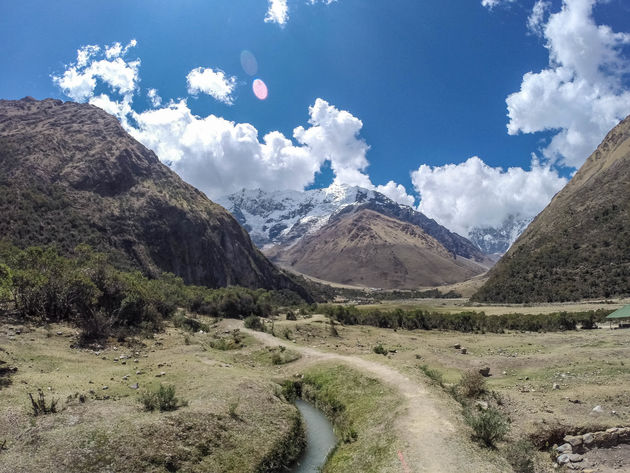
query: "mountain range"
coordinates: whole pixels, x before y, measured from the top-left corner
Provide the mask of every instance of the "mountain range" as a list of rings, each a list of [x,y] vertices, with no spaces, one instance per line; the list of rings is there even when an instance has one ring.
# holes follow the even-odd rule
[[[490,272],[488,282],[473,296],[478,301],[510,302],[533,302],[560,301],[630,295],[630,116],[612,130],[567,185],[533,221],[510,249]]]
[[[495,262],[469,240],[450,231],[411,207],[398,204],[381,193],[353,186],[334,184],[327,188],[304,191],[267,192],[260,190],[243,190],[216,200],[225,206],[249,232],[253,240],[273,261],[286,268],[321,279],[338,283],[372,287],[391,288],[427,286],[458,282],[486,271]]]
[[[94,106],[50,99],[41,101],[26,98],[18,101],[0,100],[0,237],[20,247],[55,244],[62,253],[69,253],[79,244],[86,243],[108,254],[120,267],[141,269],[147,275],[170,272],[182,277],[188,283],[215,287],[231,285],[271,289],[286,288],[303,290],[274,266],[253,244],[248,234],[224,208],[212,202],[202,193],[186,183],[159,161],[156,155],[131,137],[114,117]]]

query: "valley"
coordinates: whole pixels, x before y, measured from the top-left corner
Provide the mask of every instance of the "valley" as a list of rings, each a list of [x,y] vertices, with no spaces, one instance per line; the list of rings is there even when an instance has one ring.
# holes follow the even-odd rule
[[[287,387],[299,382],[301,394],[330,415],[340,442],[323,471],[334,473],[357,469],[368,472],[403,472],[402,457],[409,471],[510,471],[510,445],[523,437],[537,443],[540,453],[532,454],[540,471],[554,471],[546,451],[560,434],[598,430],[630,423],[626,385],[630,378],[630,368],[623,362],[630,354],[630,339],[626,330],[599,329],[541,333],[514,332],[491,334],[414,330],[396,330],[338,324],[332,333],[329,319],[316,313],[287,320],[283,314],[264,323],[266,332],[249,330],[239,320],[199,318],[206,330],[198,333],[171,326],[151,339],[131,339],[96,349],[74,349],[77,332],[71,326],[54,324],[44,328],[5,321],[0,329],[3,362],[15,370],[3,383],[0,410],[0,439],[8,440],[0,463],[2,472],[53,471],[49,465],[60,465],[64,471],[101,471],[106,465],[150,471],[209,471],[223,472],[276,471],[259,466],[274,459],[281,463],[287,445],[299,445],[295,411]],[[491,368],[482,393],[475,401],[496,406],[510,422],[510,431],[497,450],[487,450],[472,441],[457,398],[450,393],[465,373]],[[147,412],[142,408],[141,395],[161,384],[174,386],[183,405],[173,412]],[[47,401],[58,399],[57,413],[33,418],[27,394],[42,391]],[[217,340],[241,339],[237,345],[224,350]],[[603,456],[596,471],[612,472]],[[539,313],[557,311],[558,305],[535,308]],[[373,352],[377,346],[385,347],[385,356]],[[144,436],[147,431],[160,432],[160,436]],[[466,355],[454,346],[467,347]]]

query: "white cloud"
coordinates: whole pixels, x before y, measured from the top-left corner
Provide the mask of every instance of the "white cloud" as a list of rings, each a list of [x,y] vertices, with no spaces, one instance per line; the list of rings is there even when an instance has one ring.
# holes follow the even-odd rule
[[[399,203],[403,205],[411,206],[413,207],[415,203],[415,197],[409,195],[403,185],[395,183],[394,181],[390,181],[385,185],[379,185],[375,187],[375,190],[385,195],[394,201]]]
[[[198,67],[190,72],[187,76],[188,92],[193,95],[200,93],[204,93],[209,95],[219,101],[229,105],[233,104],[233,94],[237,81],[236,77],[231,76],[226,76],[225,72],[219,69],[215,70],[211,68]]]
[[[315,174],[323,163],[312,155],[307,148],[296,146],[279,132],[270,132],[260,142],[256,128],[249,124],[238,124],[213,115],[202,117],[193,115],[184,99],[167,107],[133,114],[137,127],[127,127],[131,134],[148,147],[154,150],[161,160],[169,164],[183,179],[199,188],[212,198],[246,188],[261,188],[267,190],[292,189],[301,190],[312,182]]]
[[[247,188],[260,188],[265,190],[302,189],[311,184],[325,162],[329,161],[337,183],[360,186],[381,191],[396,201],[412,206],[415,200],[405,192],[404,187],[391,181],[383,186],[374,186],[365,171],[369,164],[366,154],[370,148],[360,136],[363,123],[347,111],[338,109],[323,99],[317,99],[309,109],[308,127],[298,126],[293,130],[293,140],[276,131],[270,132],[260,139],[257,128],[248,123],[235,123],[213,115],[202,117],[193,114],[184,99],[164,105],[156,89],[149,88],[146,93],[154,108],[141,112],[133,110],[133,94],[137,87],[139,60],[126,64],[123,57],[125,49],[116,43],[103,51],[97,46],[84,47],[78,52],[84,57],[82,67],[71,63],[62,75],[52,77],[66,94],[76,100],[89,102],[116,116],[133,136],[157,154],[161,160],[173,168],[183,179],[199,188],[212,198]],[[205,92],[226,103],[231,103],[231,95],[236,79],[226,78],[223,71],[198,67],[187,76],[189,93]],[[96,96],[97,78],[110,86],[110,94],[102,93]],[[98,56],[109,52],[110,59],[102,59]]]
[[[269,4],[267,14],[264,20],[266,22],[271,22],[276,23],[280,25],[285,25],[289,18],[287,0],[269,0]]]
[[[542,36],[544,31],[544,23],[546,12],[551,8],[551,4],[549,1],[541,0],[537,0],[532,9],[527,21],[527,25],[530,32],[538,36]]]
[[[139,79],[138,72],[140,61],[126,61],[119,55],[136,44],[134,40],[123,49],[118,42],[105,49],[105,59],[95,60],[102,52],[100,46],[89,45],[77,50],[77,61],[67,66],[63,74],[52,76],[53,82],[57,84],[69,98],[79,101],[88,101],[95,96],[95,91],[99,82],[108,86],[114,92],[122,96],[125,102],[130,103],[132,96],[136,89]],[[111,52],[120,48],[120,52]]]
[[[162,103],[162,99],[158,93],[157,89],[153,88],[151,88],[147,90],[147,96],[149,99],[151,103],[154,108],[157,107],[161,106]]]
[[[506,99],[509,120],[508,133],[512,134],[551,131],[556,132],[550,143],[542,151],[544,156],[553,162],[572,167],[579,167],[596,147],[608,131],[630,112],[630,90],[624,86],[624,79],[630,71],[627,53],[623,50],[630,42],[630,33],[614,33],[610,27],[596,24],[591,13],[598,0],[565,0],[560,11],[550,15],[547,24],[543,23],[544,7],[536,3],[535,8],[542,9],[543,13],[534,10],[530,17],[535,31],[539,31],[545,38],[550,60],[549,67],[537,73],[531,72],[524,75],[520,91],[512,94]]]
[[[479,157],[472,157],[462,163],[434,167],[423,165],[412,173],[412,182],[421,199],[418,209],[448,228],[466,237],[469,231],[476,227],[498,227],[509,217],[532,217],[538,214],[568,181],[548,166],[543,166],[533,159],[530,172],[517,167],[505,170],[488,166]]]
[[[366,187],[370,184],[369,177],[361,172],[369,165],[366,155],[369,147],[358,135],[364,123],[346,111],[339,110],[324,100],[318,98],[309,109],[310,118],[308,123],[312,126],[307,129],[301,126],[297,127],[294,131],[294,138],[301,144],[306,146],[317,160],[323,162],[329,160],[336,177],[335,182]]]
[[[485,7],[491,9],[492,9],[497,6],[514,2],[516,0],[482,0],[481,4]]]

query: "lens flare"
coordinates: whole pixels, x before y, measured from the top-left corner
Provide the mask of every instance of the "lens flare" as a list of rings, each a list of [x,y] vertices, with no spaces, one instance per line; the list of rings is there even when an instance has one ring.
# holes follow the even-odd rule
[[[268,95],[268,89],[266,84],[260,79],[255,79],[252,86],[254,94],[259,100],[263,100],[267,99]]]
[[[258,64],[256,58],[253,53],[247,50],[243,50],[240,55],[240,59],[241,65],[243,69],[249,76],[253,76],[257,74],[258,70]]]

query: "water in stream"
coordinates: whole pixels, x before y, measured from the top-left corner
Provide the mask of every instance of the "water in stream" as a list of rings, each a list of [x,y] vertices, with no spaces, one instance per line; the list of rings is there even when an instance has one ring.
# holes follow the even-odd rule
[[[298,399],[296,405],[300,412],[305,423],[307,444],[304,453],[292,470],[292,473],[318,473],[321,466],[323,466],[329,453],[333,449],[337,442],[332,425],[323,413],[310,404],[302,400]]]

